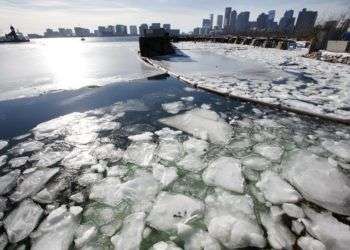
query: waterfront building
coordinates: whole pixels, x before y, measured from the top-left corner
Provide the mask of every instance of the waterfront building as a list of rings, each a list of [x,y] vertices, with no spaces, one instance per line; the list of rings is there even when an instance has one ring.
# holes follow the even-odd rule
[[[71,37],[73,36],[73,32],[72,29],[60,28],[59,27],[58,32],[61,38],[62,37]]]
[[[137,36],[138,34],[137,30],[137,26],[133,25],[132,24],[129,28],[129,32],[130,30],[129,34],[132,36]]]
[[[169,35],[172,36],[179,36],[180,34],[180,30],[178,29],[170,29],[169,31]]]
[[[75,36],[82,37],[87,37],[91,35],[90,30],[85,28],[79,27],[74,27]]]
[[[211,20],[209,19],[203,19],[202,24],[202,28],[206,28],[210,29],[211,27]]]
[[[104,36],[105,36],[106,31],[106,27],[102,26],[98,26],[98,32],[99,36],[103,37]]]
[[[123,25],[116,25],[115,28],[115,35],[118,36],[127,36],[127,26]]]
[[[146,24],[141,24],[139,27],[139,35],[141,36],[145,36],[146,32],[148,29],[148,25]]]
[[[210,14],[211,25],[211,29],[213,29],[214,23],[214,14]]]
[[[280,31],[287,33],[292,33],[294,29],[295,18],[293,17],[294,13],[294,10],[289,10],[285,12],[284,16],[280,19],[279,26]]]
[[[216,25],[218,29],[222,29],[223,27],[223,15],[218,15],[217,18],[217,25]]]
[[[297,34],[301,34],[305,35],[309,34],[313,31],[314,27],[317,17],[317,11],[307,11],[307,9],[305,7],[301,12],[300,10],[298,17],[296,25],[295,30]]]
[[[161,24],[159,23],[152,23],[150,27],[148,28],[151,29],[160,29],[161,28]]]
[[[250,12],[246,11],[247,12],[241,12],[237,17],[236,28],[237,32],[244,32],[248,31],[250,24],[249,26],[249,22]]]
[[[163,29],[164,29],[168,31],[172,30],[171,29],[171,24],[163,24]]]
[[[115,27],[113,25],[109,25],[106,29],[109,35],[110,36],[114,36],[116,32]]]
[[[229,29],[229,33],[233,34],[234,33],[236,29],[236,25],[237,13],[235,10],[233,10],[230,15]]]
[[[60,36],[59,32],[55,31],[51,30],[53,29],[48,28],[44,33],[44,37],[52,38],[54,37],[58,37]]]
[[[193,34],[193,35],[198,36],[200,35],[201,28],[199,27],[195,28],[194,27]]]
[[[259,30],[266,30],[268,26],[269,17],[268,14],[262,13],[258,16],[256,24],[256,28]]]
[[[227,7],[225,8],[224,23],[224,29],[227,34],[229,30],[230,18],[232,10],[232,8],[231,7]]]

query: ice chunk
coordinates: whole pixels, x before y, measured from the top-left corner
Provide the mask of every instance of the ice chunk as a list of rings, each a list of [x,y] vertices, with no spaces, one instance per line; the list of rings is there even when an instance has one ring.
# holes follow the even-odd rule
[[[4,195],[11,191],[16,185],[18,177],[20,176],[20,170],[15,170],[1,177],[0,178],[0,195]]]
[[[110,177],[124,177],[127,173],[128,171],[126,166],[120,165],[117,165],[113,166],[107,169],[107,176]]]
[[[325,250],[327,249],[325,245],[321,242],[309,236],[303,236],[305,237],[300,237],[297,242],[299,247],[303,250]],[[334,249],[336,248],[332,248],[330,249]]]
[[[276,249],[292,249],[295,242],[295,237],[290,231],[283,223],[280,215],[275,216],[271,210],[270,213],[261,213],[260,215],[261,221],[264,227],[266,228],[268,236],[268,240],[271,246]]]
[[[331,215],[331,213],[318,213],[311,209],[304,206],[304,211],[308,219],[302,219],[302,221],[306,227],[307,231],[313,236],[322,242],[326,247],[326,249],[344,250],[349,248],[350,242],[350,226],[347,225],[340,222]]]
[[[142,239],[142,234],[144,229],[145,223],[145,213],[139,212],[141,213],[137,213],[129,215],[124,221],[122,229],[117,235],[113,236],[111,240],[116,249],[131,250],[136,250],[140,248],[140,246]]]
[[[156,131],[155,134],[159,136],[159,138],[163,139],[174,138],[178,135],[182,134],[184,132],[177,130],[173,130],[167,127],[165,127],[160,130]]]
[[[8,146],[8,142],[3,140],[0,140],[0,151],[4,149],[4,148]]]
[[[177,173],[177,169],[174,167],[164,167],[163,165],[159,164],[155,164],[153,167],[153,177],[159,181],[162,185],[164,187],[166,187],[175,181],[178,177]]]
[[[71,144],[75,145],[79,144],[83,145],[88,144],[93,142],[98,138],[98,134],[94,132],[93,133],[75,134],[70,135],[65,138],[65,141]]]
[[[296,220],[293,220],[292,223],[292,228],[291,226],[292,231],[298,235],[300,235],[303,231],[305,229],[304,225],[300,222]]]
[[[108,160],[114,162],[120,160],[123,156],[124,152],[120,149],[116,149],[114,145],[112,144],[106,144],[104,145],[100,145],[92,149],[90,153],[91,155],[100,160]]]
[[[185,109],[185,106],[182,101],[179,101],[175,102],[162,104],[162,109],[171,114],[176,114],[180,112],[180,111]]]
[[[189,111],[184,114],[178,115],[171,117],[160,119],[160,122],[167,125],[178,129],[193,135],[194,136],[203,140],[209,140],[216,144],[226,144],[230,141],[233,131],[232,127],[220,118],[218,114],[213,111],[201,109],[196,109]]]
[[[48,204],[54,202],[56,197],[64,190],[69,186],[64,178],[60,178],[57,181],[49,183],[48,185],[35,195],[33,197],[34,200],[42,204]]]
[[[169,161],[175,161],[182,157],[183,155],[183,147],[181,143],[178,140],[174,139],[166,139],[160,141],[158,152],[158,156],[162,159]]]
[[[83,203],[85,200],[84,194],[81,192],[79,192],[73,195],[71,195],[69,199],[79,204],[79,203]]]
[[[205,168],[206,166],[202,160],[201,161],[200,157],[194,154],[187,154],[180,162],[179,161],[177,165],[186,170],[194,172],[199,172]]]
[[[158,196],[156,201],[148,217],[147,216],[147,221],[150,225],[158,230],[166,231],[173,230],[177,230],[177,225],[180,223],[184,223],[193,218],[202,215],[204,211],[204,204],[200,201],[186,196],[181,194],[173,194],[165,192],[161,192]]]
[[[281,158],[283,153],[283,149],[279,146],[275,145],[263,144],[259,144],[254,147],[254,151],[259,154],[268,159],[272,161],[278,162]]]
[[[209,147],[209,143],[203,140],[201,140],[191,137],[183,143],[183,146],[185,150],[188,154],[194,154],[200,156],[206,153],[206,152]]]
[[[56,164],[62,160],[68,153],[69,152],[63,151],[53,151],[50,150],[41,152],[33,156],[37,159],[39,160],[33,165],[36,167],[44,168],[45,167],[49,167]]]
[[[98,181],[102,180],[103,177],[102,174],[96,173],[92,173],[88,172],[81,175],[78,180],[79,185],[84,186],[86,187],[98,182]]]
[[[153,200],[159,191],[160,187],[158,181],[151,176],[145,175],[121,184],[119,178],[113,177],[108,177],[93,185],[91,189],[90,195],[90,199],[112,206],[116,206],[126,199],[132,206],[135,211],[141,211],[148,210]]]
[[[74,241],[76,249],[77,248],[81,248],[93,240],[97,235],[97,231],[96,227],[92,226],[84,226],[86,227],[79,226],[76,233],[76,238]]]
[[[330,140],[325,140],[327,141],[322,142],[322,146],[327,150],[338,157],[345,160],[346,162],[350,162],[350,142],[344,141],[340,141],[338,142]]]
[[[262,229],[255,222],[248,219],[238,218],[228,215],[213,218],[210,222],[208,229],[210,235],[214,238],[218,240],[226,247],[230,249],[249,247],[257,247],[261,248],[265,247],[266,243],[263,233]]]
[[[28,237],[30,233],[34,230],[38,223],[43,213],[43,209],[28,198],[27,200],[22,201],[20,205],[9,214],[4,221],[4,225],[10,242],[15,243],[20,241]]]
[[[195,99],[194,98],[193,96],[189,96],[185,97],[181,97],[181,100],[189,102],[191,102]]]
[[[4,250],[6,247],[8,243],[8,239],[5,233],[2,233],[0,236],[0,250]]]
[[[37,151],[41,150],[43,148],[44,144],[44,143],[38,141],[32,140],[28,140],[28,141],[20,143],[10,150],[10,152],[14,154],[19,155],[30,152]]]
[[[39,226],[37,230],[33,233],[32,238],[32,244],[31,249],[36,250],[41,250],[54,249],[61,250],[68,249],[73,241],[74,234],[76,230],[79,225],[80,217],[81,211],[82,213],[82,208],[78,207],[72,207],[68,210],[64,206],[58,208],[50,213],[46,218]]]
[[[73,169],[79,169],[85,166],[90,166],[96,164],[97,162],[96,158],[91,155],[88,151],[82,149],[76,148],[75,148],[62,160],[61,165],[63,165],[65,167]]]
[[[127,149],[124,156],[127,161],[134,163],[141,166],[149,166],[151,163],[153,159],[156,148],[156,146],[154,143],[146,142],[135,142],[130,145]]]
[[[217,186],[234,192],[243,193],[244,189],[244,179],[242,175],[241,166],[240,161],[236,159],[228,157],[220,157],[209,164],[208,168],[204,172],[202,177],[204,182],[208,185],[213,186]]]
[[[211,237],[208,233],[203,231],[204,230],[198,230],[200,231],[194,233],[189,237],[185,240],[184,250],[188,250],[221,250],[221,247],[217,240]]]
[[[289,216],[295,218],[304,218],[305,216],[305,215],[302,208],[298,207],[297,205],[288,203],[284,203],[282,206],[284,212]]]
[[[0,167],[1,167],[5,165],[7,161],[7,157],[8,159],[7,155],[3,155],[1,156],[0,157]]]
[[[274,204],[295,203],[302,199],[300,195],[289,183],[284,180],[277,174],[271,171],[266,171],[261,175],[261,179],[256,185],[262,192],[265,198],[269,201]]]
[[[181,250],[183,249],[175,245],[175,243],[171,242],[166,242],[162,241],[160,242],[159,242],[153,245],[149,250]]]
[[[151,132],[146,132],[141,134],[130,136],[128,138],[129,140],[134,141],[152,141],[153,137],[153,133]]]
[[[346,215],[350,215],[350,179],[337,168],[329,163],[327,158],[319,157],[309,152],[303,151],[294,151],[289,156],[284,163],[284,176],[303,196],[307,200],[312,202],[333,212]]]
[[[263,171],[266,169],[270,166],[271,166],[271,162],[262,157],[256,156],[248,156],[242,160],[242,164],[250,169],[258,171]]]
[[[59,172],[60,168],[52,168],[50,169],[40,169],[28,175],[17,187],[15,191],[11,194],[10,199],[15,202],[21,201],[22,200],[32,195],[34,195],[43,188],[46,183],[55,175]]]
[[[9,161],[9,166],[10,164],[11,168],[18,168],[26,164],[29,158],[30,157],[24,156],[26,157],[22,157],[14,158]]]

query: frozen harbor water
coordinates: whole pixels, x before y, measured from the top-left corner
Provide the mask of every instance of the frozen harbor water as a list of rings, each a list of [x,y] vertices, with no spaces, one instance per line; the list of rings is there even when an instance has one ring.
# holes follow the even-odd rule
[[[241,102],[191,88],[171,77],[164,75],[159,77],[93,89],[84,89],[19,100],[0,102],[0,110],[7,109],[8,121],[3,124],[3,130],[12,136],[3,136],[0,151],[0,230],[1,247],[43,249],[184,249],[188,250],[207,249],[292,249],[298,246],[303,249],[346,249],[350,241],[349,204],[350,196],[349,159],[350,127]],[[39,117],[34,115],[29,119],[23,115],[40,107],[44,107]],[[15,119],[24,126],[13,126]],[[12,111],[16,116],[9,116]]]
[[[273,49],[255,48],[251,46],[216,43],[201,43],[183,42],[175,45],[181,50],[179,57],[161,58],[153,62],[197,85],[219,92],[256,100],[273,104],[279,104],[291,108],[328,116],[345,119],[350,119],[350,66],[342,64],[333,64],[301,57],[307,51],[303,49],[288,51]]]

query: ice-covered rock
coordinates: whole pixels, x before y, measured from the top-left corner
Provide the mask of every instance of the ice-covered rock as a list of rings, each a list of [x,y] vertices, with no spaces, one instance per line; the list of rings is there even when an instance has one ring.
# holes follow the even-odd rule
[[[327,249],[325,245],[321,242],[320,241],[313,238],[309,236],[303,236],[305,237],[300,237],[297,242],[298,246],[303,250],[325,250]],[[329,249],[333,249],[335,248],[331,248]]]
[[[182,250],[182,248],[178,247],[175,243],[171,242],[167,241],[169,242],[160,241],[162,242],[159,242],[153,245],[149,250]]]
[[[266,243],[262,230],[256,222],[248,219],[241,218],[237,218],[230,215],[223,215],[225,216],[214,217],[210,222],[208,227],[209,233],[212,237],[218,240],[227,248],[232,249],[248,247],[257,247],[261,248],[265,247]]]
[[[132,207],[135,212],[148,210],[150,208],[155,197],[158,193],[160,189],[160,185],[158,181],[148,174],[144,176],[138,177],[127,182],[121,184],[119,178],[113,177],[108,177],[95,184],[92,186],[89,198],[96,201],[112,206],[116,206],[123,201],[127,201]]]
[[[266,171],[261,175],[261,179],[256,185],[262,192],[265,198],[269,201],[274,204],[295,203],[302,199],[300,195],[289,183],[284,180],[277,174],[271,171]]]
[[[259,154],[268,159],[272,161],[278,162],[281,158],[283,154],[283,148],[277,145],[263,144],[259,144],[254,147],[254,151]]]
[[[350,241],[350,226],[347,225],[340,222],[332,216],[332,214],[328,212],[326,213],[318,213],[311,209],[304,206],[304,211],[306,215],[307,219],[302,219],[303,224],[305,225],[307,230],[309,234],[321,241],[326,247],[326,249],[343,250],[349,249]]]
[[[9,214],[4,221],[4,226],[6,230],[8,237],[9,241],[13,243],[19,242],[29,236],[30,233],[34,230],[38,223],[43,213],[43,209],[31,200],[28,199],[21,202],[20,205]]]
[[[95,238],[96,238],[97,234],[97,230],[96,227],[92,226],[79,226],[76,231],[76,238],[74,241],[75,247],[77,248],[81,248],[85,246]]]
[[[284,203],[282,206],[283,211],[289,216],[295,218],[304,218],[305,216],[305,215],[302,208],[298,207],[297,205],[288,203]]]
[[[68,210],[64,205],[52,211],[39,226],[37,230],[32,234],[32,242],[31,249],[36,250],[41,250],[54,249],[61,250],[68,249],[73,241],[74,234],[79,225],[80,215],[82,211],[82,207],[72,207]]]
[[[164,187],[166,187],[175,181],[178,177],[177,173],[177,169],[174,167],[164,167],[163,165],[159,164],[154,164],[153,167],[153,177],[159,181],[162,185]]]
[[[176,114],[180,112],[180,111],[185,109],[185,106],[182,101],[179,101],[175,102],[162,104],[162,109],[171,114]]]
[[[10,168],[18,168],[26,164],[29,158],[30,157],[24,156],[26,157],[20,157],[11,159],[8,164],[12,167]]]
[[[161,140],[159,144],[158,151],[158,153],[157,153],[160,158],[167,161],[176,161],[180,159],[183,155],[183,148],[182,143],[175,139],[171,139],[167,138],[168,139]]]
[[[188,154],[180,161],[176,164],[179,166],[183,169],[194,172],[199,172],[205,168],[206,166],[206,164],[202,161],[200,157],[195,154]]]
[[[156,148],[156,144],[148,142],[133,142],[127,149],[124,156],[125,160],[136,164],[142,166],[149,166],[153,160]]]
[[[0,157],[0,167],[4,166],[7,162],[8,156],[7,155],[3,155],[1,156]]]
[[[151,132],[146,132],[144,133],[131,136],[128,137],[129,140],[134,141],[152,141],[153,137],[154,134]]]
[[[135,213],[128,216],[124,221],[123,226],[121,230],[117,235],[113,236],[111,240],[115,248],[116,249],[131,250],[135,250],[140,248],[140,246],[142,239],[142,235],[145,225],[145,213],[141,212],[139,213]]]
[[[295,244],[295,237],[293,233],[284,225],[281,219],[281,215],[274,215],[272,211],[269,212],[271,213],[260,213],[260,216],[262,224],[265,228],[267,231],[268,236],[268,240],[271,246],[275,249],[292,249],[294,244]]]
[[[4,195],[11,191],[16,185],[18,177],[20,176],[20,170],[15,170],[5,175],[0,177],[0,195]]]
[[[221,250],[221,247],[218,241],[210,236],[209,233],[205,232],[202,230],[199,230],[188,237],[185,241],[184,250],[200,250],[204,249],[205,250]]]
[[[271,162],[262,157],[256,156],[248,156],[242,160],[242,164],[250,169],[257,171],[263,171],[269,167],[271,166]]]
[[[44,145],[44,143],[37,141],[33,140],[29,140],[25,142],[23,142],[18,144],[10,150],[10,152],[17,155],[21,155],[25,153],[36,151],[38,151],[42,149]]]
[[[204,172],[202,177],[204,182],[208,185],[213,186],[217,186],[234,192],[243,193],[244,189],[244,179],[242,175],[241,165],[239,160],[233,158],[227,157],[220,157],[209,164],[208,168]]]
[[[4,149],[4,148],[8,146],[8,142],[3,140],[0,140],[0,151]]]
[[[205,154],[209,147],[209,143],[207,141],[201,140],[191,137],[183,143],[183,146],[185,150],[188,154],[192,154],[200,156],[204,154]]]
[[[90,154],[87,150],[79,149],[80,148],[75,148],[62,160],[61,165],[62,165],[67,168],[74,169],[79,169],[85,166],[90,166],[96,164],[97,162],[96,158]]]
[[[153,227],[157,229],[162,231],[177,230],[177,225],[180,223],[185,223],[190,220],[198,217],[203,215],[204,209],[204,204],[200,201],[181,194],[172,194],[167,192],[163,192],[159,194],[149,215],[147,218],[147,222]]]
[[[202,109],[195,109],[182,114],[171,117],[160,119],[160,122],[167,125],[178,129],[188,133],[200,139],[205,140],[209,140],[216,144],[226,144],[230,141],[233,131],[232,127],[219,117],[217,113],[213,111]]]
[[[17,187],[10,197],[11,200],[17,202],[22,200],[30,196],[34,195],[43,188],[46,183],[55,175],[59,172],[60,168],[52,168],[48,169],[39,169],[25,177],[24,179]]]
[[[322,142],[322,146],[327,150],[338,157],[346,161],[346,162],[350,162],[350,142],[346,141],[338,141],[340,142],[329,140],[325,140],[327,141]]]
[[[312,202],[333,212],[346,215],[350,215],[350,178],[345,175],[336,167],[328,162],[327,158],[319,157],[311,153],[304,151],[295,151],[290,154],[284,163],[284,176],[302,195],[305,199]]]

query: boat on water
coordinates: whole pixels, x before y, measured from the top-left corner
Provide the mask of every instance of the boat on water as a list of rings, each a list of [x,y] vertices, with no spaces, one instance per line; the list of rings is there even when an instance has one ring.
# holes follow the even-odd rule
[[[11,32],[10,33],[5,35],[5,36],[0,37],[0,44],[3,43],[18,43],[29,42],[30,40],[29,38],[22,33],[17,31],[17,33],[15,30],[13,26],[10,27]]]

